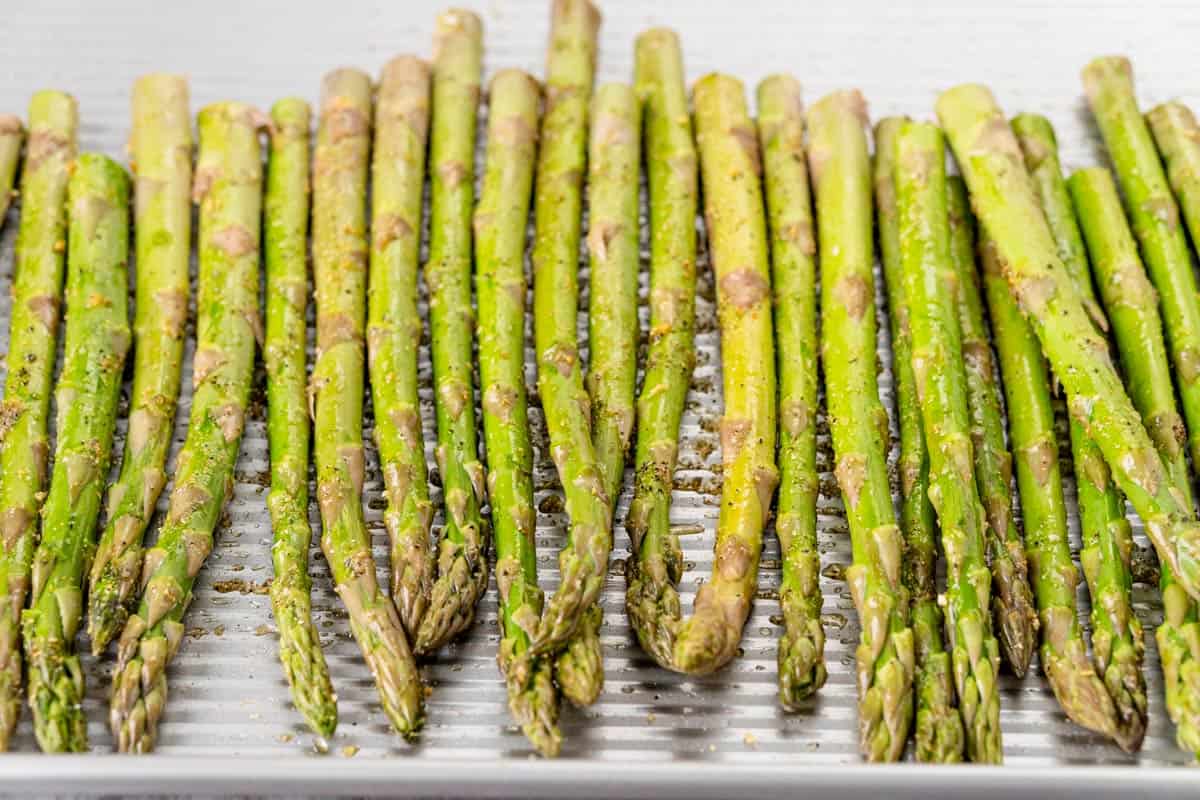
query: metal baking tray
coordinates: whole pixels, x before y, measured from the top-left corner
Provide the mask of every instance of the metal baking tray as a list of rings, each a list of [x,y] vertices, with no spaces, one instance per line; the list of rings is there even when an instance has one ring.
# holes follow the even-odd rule
[[[315,614],[339,696],[339,730],[322,754],[292,708],[279,665],[268,597],[270,527],[264,502],[269,467],[262,410],[247,425],[233,498],[186,621],[188,637],[169,670],[169,704],[155,756],[116,758],[106,723],[111,660],[86,659],[92,754],[51,760],[36,754],[27,715],[10,754],[0,758],[1,790],[76,793],[343,793],[427,796],[514,796],[777,797],[836,791],[840,797],[956,795],[967,790],[998,797],[1016,791],[1086,791],[1091,797],[1182,794],[1195,785],[1167,719],[1152,629],[1162,615],[1152,584],[1136,585],[1136,609],[1145,624],[1151,723],[1142,753],[1134,759],[1066,721],[1036,669],[1023,682],[1004,676],[1001,718],[1007,766],[1000,768],[863,767],[858,761],[852,658],[858,623],[839,569],[850,562],[848,538],[832,473],[827,430],[821,434],[820,543],[823,563],[829,682],[801,713],[784,714],[775,703],[778,545],[768,533],[757,601],[737,660],[716,675],[696,679],[657,670],[632,639],[624,617],[621,565],[629,542],[619,527],[603,601],[606,690],[587,711],[563,711],[564,757],[555,763],[537,760],[509,719],[496,666],[496,595],[490,590],[470,633],[423,667],[431,688],[427,727],[418,745],[408,746],[390,731],[318,550],[313,550]],[[861,87],[876,118],[896,112],[928,117],[938,90],[969,79],[990,83],[1006,111],[1037,110],[1054,120],[1068,168],[1104,158],[1081,96],[1078,71],[1093,55],[1121,51],[1133,57],[1143,106],[1174,96],[1200,102],[1194,55],[1200,5],[1179,2],[1139,8],[1119,0],[977,5],[944,0],[912,5],[856,0],[835,4],[607,0],[597,78],[630,81],[634,35],[650,25],[673,25],[682,35],[689,80],[717,68],[740,76],[751,94],[760,77],[781,69],[798,75],[810,101],[835,88]],[[211,0],[202,4],[8,0],[0,72],[0,110],[23,113],[31,91],[48,85],[72,91],[81,101],[81,147],[124,158],[132,80],[144,71],[167,70],[190,75],[194,110],[217,99],[243,99],[263,106],[290,93],[315,99],[321,73],[338,65],[357,65],[374,72],[394,53],[428,53],[437,2],[364,0],[329,4]],[[689,568],[681,586],[685,605],[709,571],[718,500],[720,369],[711,274],[702,260],[697,367],[689,398],[674,504],[676,522],[703,524],[706,533],[683,540]],[[469,0],[486,20],[486,71],[514,65],[541,75],[548,22],[547,0]],[[563,520],[539,409],[534,409],[539,560],[544,587],[555,587]],[[380,564],[387,563],[378,465],[371,445],[365,502]],[[17,214],[12,212],[0,240],[0,297],[8,297]],[[427,350],[422,369],[427,443],[434,442]],[[882,390],[890,396],[889,351],[881,339]],[[0,351],[7,350],[8,302],[0,302]],[[175,445],[183,440],[189,399],[184,393]],[[1138,530],[1138,562],[1152,563],[1147,543]]]

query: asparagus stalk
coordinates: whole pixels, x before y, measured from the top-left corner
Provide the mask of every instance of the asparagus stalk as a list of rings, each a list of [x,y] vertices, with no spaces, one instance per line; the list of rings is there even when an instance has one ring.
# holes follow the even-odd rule
[[[14,115],[0,114],[0,228],[2,228],[14,193],[13,189],[20,157],[21,148],[24,138],[24,129],[19,118]]]
[[[1179,211],[1146,121],[1137,105],[1130,62],[1122,56],[1097,57],[1084,68],[1082,78],[1090,106],[1113,163],[1149,275],[1160,297],[1167,342],[1175,369],[1176,380],[1193,460],[1200,464],[1200,298],[1184,231],[1179,219]],[[1189,588],[1194,597],[1200,597],[1194,584]]]
[[[930,498],[937,512],[947,566],[947,608],[956,683],[966,734],[966,752],[971,761],[997,763],[1002,760],[997,677],[999,654],[988,615],[990,588],[984,530],[987,523],[973,472],[973,448],[962,330],[954,308],[967,292],[956,291],[957,273],[950,256],[944,145],[941,130],[929,123],[905,122],[896,136],[893,172],[900,225],[902,265],[906,297],[910,304],[913,347],[912,363],[930,457]]]
[[[1078,293],[1063,266],[1022,161],[1020,149],[988,89],[978,85],[964,85],[941,94],[937,111],[956,153],[982,223],[996,243],[1001,268],[1025,316],[1030,320],[1054,371],[1066,389],[1070,410],[1099,446],[1117,482],[1144,521],[1147,533],[1163,560],[1179,575],[1182,585],[1191,592],[1200,588],[1200,529],[1193,512],[1175,491],[1109,357],[1106,345],[1085,312]]]
[[[767,236],[759,174],[761,164],[753,122],[748,115],[741,81],[726,75],[710,74],[695,84],[693,94],[708,235],[717,291],[722,346],[724,415],[720,423],[724,482],[714,552],[713,575],[696,594],[693,616],[678,627],[672,659],[673,668],[692,674],[706,674],[720,668],[734,658],[756,589],[763,530],[779,475],[774,462],[777,405]]]
[[[643,107],[650,223],[649,334],[641,392],[638,396],[634,491],[625,523],[631,542],[631,556],[626,562],[626,611],[643,650],[664,667],[670,667],[681,611],[676,587],[682,575],[683,561],[677,538],[671,530],[669,512],[680,424],[694,362],[696,230],[695,221],[698,201],[697,164],[678,36],[670,29],[658,28],[640,34],[635,46],[635,83]]]
[[[1178,100],[1156,106],[1145,116],[1165,168],[1169,184],[1181,209],[1193,242],[1200,241],[1200,164],[1200,127],[1192,111]]]
[[[351,628],[379,688],[384,711],[395,729],[408,739],[416,736],[422,720],[423,686],[395,607],[379,586],[362,508],[362,486],[364,466],[362,434],[363,352],[367,252],[365,206],[370,137],[371,89],[369,77],[354,69],[340,69],[327,74],[323,81],[319,128],[313,164],[313,212],[312,232],[317,335],[317,354],[310,385],[315,420],[314,446],[322,530],[321,544],[337,590],[349,614]]]
[[[1084,696],[1069,705],[1068,713],[1087,727],[1112,735],[1129,752],[1139,750],[1146,728],[1146,691],[1141,669],[1143,647],[1140,623],[1132,610],[1131,579],[1127,558],[1132,546],[1132,532],[1125,514],[1125,503],[1097,446],[1077,420],[1070,420],[1070,435],[1083,543],[1080,559],[1092,598],[1091,609],[1094,663],[1114,706],[1115,717],[1110,727],[1103,718],[1109,704]],[[1095,304],[1090,316],[1105,331],[1109,324],[1096,299],[1085,247],[1059,163],[1055,136],[1049,121],[1039,115],[1023,114],[1012,119],[1013,127],[1060,256],[1079,292]],[[1082,657],[1086,646],[1068,631],[1071,661],[1056,660],[1045,654],[1046,641],[1043,646],[1043,663],[1059,698],[1067,697],[1066,679],[1074,677],[1086,689],[1086,673],[1079,669],[1064,671],[1067,665]],[[1045,609],[1060,608],[1061,624],[1076,629],[1075,590],[1077,579],[1073,566],[1056,602],[1041,603],[1045,633],[1052,633]],[[1069,558],[1064,517],[1052,540],[1042,540],[1057,550],[1042,557],[1033,549],[1034,561],[1050,559],[1064,571]],[[1019,313],[1004,285],[1004,299],[1013,316]],[[1084,712],[1094,717],[1091,724],[1082,721]],[[1023,334],[1034,342],[1032,330]]]
[[[846,511],[852,543],[853,565],[845,573],[860,620],[861,640],[856,652],[860,751],[870,761],[896,761],[904,751],[913,714],[914,637],[908,621],[908,594],[900,575],[903,545],[892,505],[886,463],[888,428],[887,416],[878,395],[871,213],[871,175],[867,150],[865,101],[856,90],[828,94],[809,110],[810,146],[808,156],[816,195],[821,277],[822,357],[837,477]]]
[[[480,511],[484,488],[483,466],[478,457],[472,366],[471,241],[476,123],[482,54],[482,24],[474,13],[455,9],[439,15],[435,35],[432,98],[432,136],[430,146],[431,199],[430,250],[424,273],[430,292],[430,316],[438,437],[437,458],[443,491],[445,522],[438,550],[438,577],[432,588],[429,607],[414,637],[414,650],[429,654],[472,624],[476,603],[488,585],[487,542]]]
[[[266,299],[266,327],[263,351],[268,377],[268,432],[271,468],[271,485],[268,501],[274,535],[272,553],[274,572],[270,597],[279,635],[279,654],[295,705],[316,734],[330,737],[337,724],[336,700],[311,612],[311,582],[308,571],[308,554],[312,536],[308,516],[308,459],[311,434],[306,397],[307,232],[309,208],[309,150],[311,110],[306,101],[290,98],[277,102],[271,110],[272,131],[265,199]]]
[[[176,75],[150,74],[136,80],[133,92],[132,164],[135,175],[135,243],[137,262],[134,369],[129,421],[120,475],[107,496],[107,518],[90,571],[88,631],[94,653],[100,654],[123,627],[136,599],[144,552],[142,540],[166,481],[165,468],[174,429],[176,405],[180,389],[189,286],[189,263],[191,247],[192,131],[187,80]]]
[[[110,723],[120,751],[144,753],[154,748],[158,722],[167,700],[166,666],[183,641],[183,617],[191,601],[194,582],[213,545],[214,530],[230,493],[252,379],[256,336],[261,330],[257,290],[262,178],[261,156],[258,135],[263,122],[260,112],[243,103],[229,102],[207,106],[198,116],[200,144],[194,194],[200,206],[199,267],[196,352],[193,363],[193,396],[187,437],[178,458],[169,507],[155,545],[146,552],[141,597],[120,636],[110,709]]]
[[[1100,293],[1111,319],[1131,399],[1139,412],[1166,469],[1168,479],[1189,506],[1193,501],[1185,449],[1184,423],[1177,411],[1156,293],[1144,271],[1111,174],[1102,167],[1075,171],[1068,183],[1083,231]],[[1193,753],[1200,752],[1200,695],[1196,695],[1200,653],[1200,627],[1194,602],[1177,592],[1177,579],[1168,564],[1162,564],[1162,586],[1166,615],[1156,634],[1162,661],[1168,714],[1176,724],[1178,745]],[[1101,555],[1128,565],[1131,541],[1125,541]],[[1129,687],[1140,701],[1139,716],[1145,718],[1145,686],[1139,679]],[[1140,627],[1135,623],[1135,650],[1141,646]]]
[[[485,177],[474,219],[480,379],[485,443],[488,456],[488,486],[496,548],[496,575],[500,598],[498,663],[505,678],[510,714],[539,753],[556,756],[562,740],[557,727],[558,701],[548,660],[530,656],[530,645],[542,610],[543,596],[538,586],[532,478],[533,453],[529,435],[524,365],[526,284],[524,254],[537,143],[539,88],[532,76],[517,70],[503,70],[494,77],[490,87]]]
[[[1018,677],[1024,676],[1035,648],[1039,622],[1033,594],[1029,583],[1025,544],[1013,518],[1012,479],[1012,457],[1005,443],[1005,430],[1000,387],[996,381],[994,360],[976,272],[973,237],[963,204],[949,218],[951,237],[951,261],[958,291],[958,319],[960,328],[977,491],[985,511],[985,537],[995,590],[992,601],[994,624],[1005,659]]]
[[[588,209],[589,227],[587,242],[590,259],[589,344],[590,361],[587,383],[592,415],[592,438],[611,514],[620,493],[626,456],[633,428],[639,324],[637,314],[639,251],[639,214],[640,112],[637,96],[631,87],[621,84],[602,85],[593,99],[589,145]],[[603,668],[599,634],[603,611],[596,601],[582,619],[578,630],[556,661],[556,679],[564,695],[576,706],[588,706],[596,700],[603,686]]]
[[[91,548],[111,451],[124,362],[131,336],[127,316],[126,273],[129,227],[129,180],[123,168],[105,156],[87,153],[77,160],[68,188],[69,234],[64,363],[57,385],[57,440],[53,473],[43,513],[42,537],[33,559],[31,607],[23,613],[24,643],[29,669],[28,693],[37,741],[44,752],[86,752],[87,746],[86,718],[82,709],[84,678],[74,642],[80,621],[85,563]]]
[[[581,186],[586,158],[588,99],[591,92],[600,15],[589,0],[554,0],[547,71],[547,107],[543,118],[535,188],[535,240],[532,253],[534,277],[534,327],[539,391],[553,455],[564,493],[570,525],[566,542],[559,556],[561,584],[544,611],[532,648],[539,654],[553,653],[566,645],[602,589],[611,542],[611,511],[601,469],[592,443],[589,404],[580,367],[577,340],[578,259],[581,211]]]
[[[824,633],[821,622],[820,562],[816,533],[817,470],[816,466],[817,344],[814,222],[803,143],[802,103],[799,83],[789,75],[774,75],[758,85],[758,131],[765,172],[765,194],[770,232],[775,333],[779,382],[779,447],[780,487],[775,527],[783,556],[780,595],[784,629],[778,648],[779,699],[784,709],[797,710],[803,700],[821,688],[827,675],[824,659]]]
[[[899,424],[900,446],[901,529],[905,556],[901,571],[901,581],[910,598],[910,613],[916,653],[915,682],[916,708],[914,726],[917,759],[923,762],[956,763],[962,760],[964,743],[963,721],[956,706],[951,660],[943,645],[944,620],[936,585],[937,532],[933,507],[928,498],[929,464],[912,364],[911,313],[904,291],[899,229],[893,175],[896,136],[906,120],[896,117],[882,119],[875,127],[874,187],[879,231],[878,235],[888,300],[897,417]]]
[[[22,672],[19,617],[25,605],[49,455],[47,424],[62,288],[67,221],[66,202],[68,180],[76,152],[77,108],[74,97],[49,89],[34,94],[29,107],[29,139],[21,186],[23,203],[15,251],[7,374],[3,401],[0,405],[0,552],[0,751],[5,751],[20,714]]]
[[[417,303],[417,281],[426,144],[429,115],[429,67],[418,58],[403,55],[390,61],[383,69],[375,112],[376,134],[372,165],[372,233],[368,300],[367,345],[375,420],[374,435],[382,468],[387,506],[383,516],[391,546],[391,596],[406,632],[415,636],[430,600],[435,571],[429,535],[433,511],[429,493],[418,397],[418,349],[421,337],[421,326]]]

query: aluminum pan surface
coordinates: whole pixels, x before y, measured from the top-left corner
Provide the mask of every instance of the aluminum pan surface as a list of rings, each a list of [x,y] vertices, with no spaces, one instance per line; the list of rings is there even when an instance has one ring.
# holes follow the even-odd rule
[[[253,775],[368,791],[348,778],[397,782],[391,790],[403,791],[405,774],[423,777],[408,788],[423,793],[451,790],[468,768],[473,776],[463,789],[479,792],[479,776],[508,775],[521,786],[574,784],[568,770],[507,762],[531,752],[509,721],[494,661],[496,592],[490,590],[472,633],[424,668],[431,688],[429,723],[419,745],[410,748],[390,733],[317,549],[313,548],[315,611],[339,696],[340,725],[329,755],[315,764],[312,741],[292,706],[277,662],[269,603],[260,590],[269,576],[269,527],[264,502],[268,466],[264,422],[260,413],[248,423],[233,501],[186,621],[190,634],[169,671],[170,695],[153,774],[203,777],[222,762],[246,789],[267,790]],[[634,34],[654,24],[673,25],[682,35],[689,81],[716,68],[742,77],[749,90],[769,71],[790,71],[801,79],[809,102],[830,90],[854,86],[864,91],[874,119],[899,112],[929,118],[936,91],[967,79],[987,82],[1007,111],[1046,113],[1056,125],[1065,165],[1077,168],[1103,159],[1081,92],[1078,71],[1094,55],[1121,51],[1134,58],[1142,106],[1174,97],[1200,102],[1194,59],[1200,7],[1175,1],[1138,9],[1117,0],[986,6],[945,1],[909,5],[866,1],[807,5],[752,0],[703,6],[679,0],[605,2],[598,79],[630,80]],[[191,77],[194,110],[219,99],[242,99],[263,107],[289,93],[316,99],[320,75],[334,66],[357,65],[374,73],[387,58],[404,51],[428,55],[436,2],[314,4],[212,0],[203,4],[9,0],[0,70],[0,110],[23,113],[31,91],[49,86],[70,90],[81,100],[81,147],[124,158],[132,78],[146,71],[179,71]],[[625,535],[619,528],[604,598],[606,692],[591,710],[563,712],[564,758],[582,759],[578,781],[610,783],[617,763],[647,792],[676,776],[695,793],[706,790],[698,764],[765,768],[754,783],[790,782],[837,785],[836,772],[802,769],[857,762],[852,650],[858,634],[852,603],[835,567],[849,562],[849,547],[832,473],[827,432],[822,429],[820,521],[830,680],[803,713],[784,715],[775,703],[777,545],[768,535],[756,604],[736,663],[713,677],[689,678],[656,670],[631,641],[622,610]],[[1161,616],[1153,587],[1139,583],[1135,599],[1146,628],[1151,723],[1143,753],[1135,760],[1066,721],[1040,675],[1001,681],[1006,762],[1014,768],[1093,763],[1163,766],[1185,763],[1164,711],[1152,628]],[[707,534],[684,540],[689,569],[681,588],[687,605],[709,569],[720,482],[715,422],[720,410],[720,379],[711,274],[701,261],[699,360],[685,417],[674,513],[676,522],[704,524]],[[487,73],[513,65],[541,75],[548,19],[545,0],[493,0],[472,5],[485,17]],[[534,409],[539,504],[538,545],[544,587],[554,588],[563,517],[554,512],[555,476],[545,450],[544,424]],[[111,662],[87,659],[88,709],[94,751],[111,751],[106,715]],[[378,467],[370,444],[366,510],[381,563],[386,559]],[[88,758],[76,763],[83,774],[128,789],[136,785],[129,764]],[[0,239],[0,298],[8,294],[16,216],[12,213]],[[50,762],[0,758],[0,776],[35,778]],[[943,773],[865,773],[891,786],[908,774],[919,785]],[[427,351],[423,371],[427,442],[433,443]],[[976,771],[956,778],[998,790],[1004,780]],[[27,714],[13,749],[35,750]],[[188,402],[185,394],[175,437],[182,442]],[[7,337],[8,304],[0,304],[0,337]],[[1180,774],[1154,771],[1144,777],[1178,782]],[[439,774],[434,762],[468,762]],[[1047,781],[1052,773],[1034,770],[1028,778]],[[1139,530],[1140,563],[1149,551]],[[148,773],[143,788],[163,787]]]

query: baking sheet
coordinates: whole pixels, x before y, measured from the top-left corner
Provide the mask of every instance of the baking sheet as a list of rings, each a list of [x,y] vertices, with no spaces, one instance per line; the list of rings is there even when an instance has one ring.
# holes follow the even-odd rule
[[[495,663],[496,595],[490,589],[472,632],[423,667],[432,692],[422,741],[409,747],[390,731],[317,547],[313,549],[314,609],[339,698],[340,726],[322,756],[293,708],[275,654],[275,631],[264,586],[270,576],[265,423],[261,415],[248,421],[233,499],[186,620],[188,637],[169,670],[169,701],[156,756],[144,759],[87,758],[54,762],[15,754],[0,759],[0,786],[109,791],[289,790],[480,794],[493,784],[512,794],[599,793],[614,785],[655,795],[722,795],[736,787],[838,789],[845,793],[967,785],[1000,793],[1038,779],[1063,785],[1057,766],[1091,764],[1162,767],[1185,763],[1160,700],[1162,683],[1152,631],[1162,614],[1151,584],[1135,587],[1135,608],[1145,624],[1151,721],[1144,749],[1136,759],[1066,721],[1037,670],[1021,682],[1004,675],[1001,684],[1006,770],[955,772],[836,769],[857,762],[853,651],[859,629],[839,568],[849,563],[849,542],[834,479],[827,430],[822,427],[820,525],[829,679],[823,690],[798,714],[784,714],[775,703],[778,547],[768,534],[756,603],[736,662],[715,676],[691,678],[658,670],[633,642],[623,612],[625,533],[619,526],[603,600],[606,690],[596,706],[563,713],[564,766],[525,761],[532,752],[509,719]],[[801,78],[808,102],[836,88],[862,88],[874,119],[897,112],[930,118],[937,91],[967,79],[988,82],[1007,112],[1038,111],[1053,119],[1068,169],[1103,159],[1082,95],[1078,71],[1094,55],[1120,51],[1133,57],[1143,107],[1174,96],[1200,102],[1193,47],[1200,30],[1200,5],[1168,1],[1140,8],[1117,0],[1001,4],[852,2],[808,4],[741,0],[737,3],[605,2],[598,80],[631,80],[633,36],[650,25],[669,24],[681,32],[689,81],[715,68],[740,76],[749,88],[769,72],[787,70]],[[5,7],[5,47],[0,59],[0,111],[24,112],[31,91],[47,86],[69,90],[81,101],[81,148],[124,158],[132,80],[149,70],[179,71],[191,77],[193,110],[218,99],[241,99],[263,106],[292,93],[315,101],[321,74],[334,66],[356,65],[375,73],[386,59],[403,52],[429,53],[433,20],[442,3],[345,1],[335,4],[209,0],[204,4],[10,0]],[[697,366],[685,416],[673,520],[704,525],[706,534],[683,539],[688,568],[680,590],[686,606],[711,568],[711,545],[718,509],[720,376],[711,273],[702,259]],[[463,2],[484,17],[487,73],[513,65],[541,75],[549,11],[545,0]],[[554,589],[563,523],[540,410],[531,410],[537,452],[538,547],[543,587]],[[87,657],[87,709],[94,752],[113,749],[106,722],[111,660]],[[1088,772],[1096,792],[1182,788],[1187,771]],[[386,564],[382,485],[368,424],[367,516],[381,565]],[[17,213],[11,212],[0,240],[0,298],[10,285]],[[434,444],[427,350],[422,371],[426,442]],[[36,751],[27,714],[13,746],[17,754]],[[0,351],[7,350],[8,303],[0,303]],[[175,445],[183,440],[189,402],[184,394]],[[1147,543],[1138,530],[1139,562],[1149,563]]]

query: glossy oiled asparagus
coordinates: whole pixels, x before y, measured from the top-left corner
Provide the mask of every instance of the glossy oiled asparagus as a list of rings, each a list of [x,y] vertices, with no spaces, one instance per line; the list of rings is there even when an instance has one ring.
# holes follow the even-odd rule
[[[2,228],[11,202],[14,196],[14,183],[20,158],[22,144],[24,139],[24,128],[18,116],[7,114],[0,114],[0,228]]]

